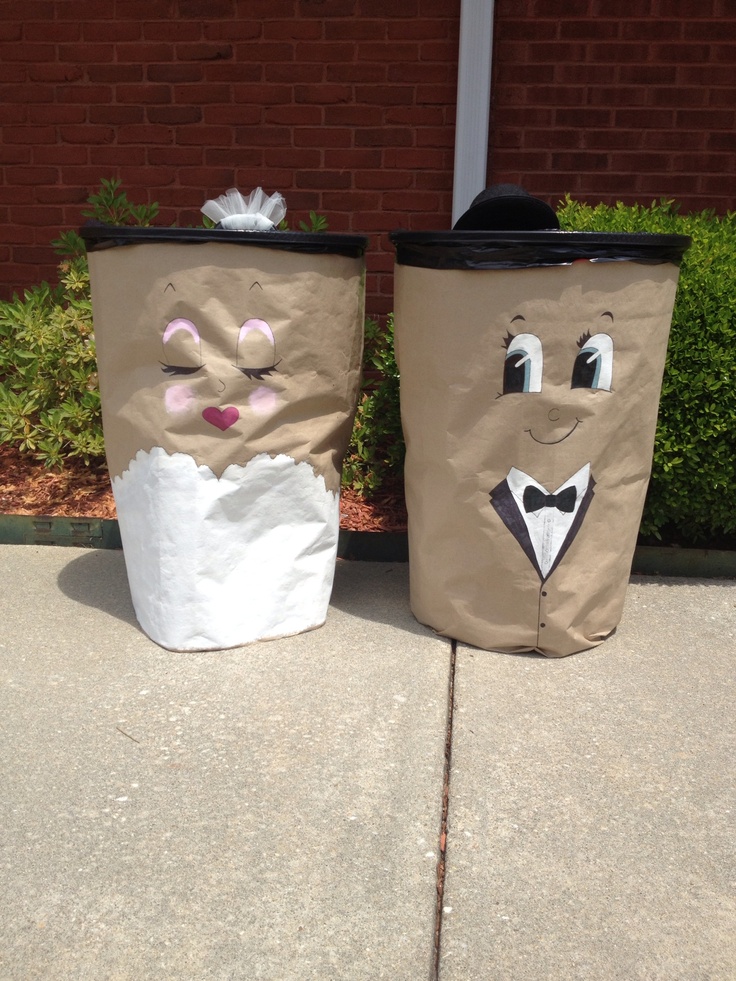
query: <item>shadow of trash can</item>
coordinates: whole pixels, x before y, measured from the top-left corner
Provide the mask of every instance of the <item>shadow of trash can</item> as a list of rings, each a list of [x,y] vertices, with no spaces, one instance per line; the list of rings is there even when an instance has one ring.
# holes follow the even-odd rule
[[[88,252],[105,444],[132,598],[139,624],[152,641],[169,650],[214,650],[297,633],[320,626],[325,620],[334,574],[339,526],[339,495],[342,461],[351,433],[360,378],[364,319],[364,236],[296,232],[87,226],[82,229]]]
[[[405,480],[408,517],[411,608],[417,619],[444,635],[483,649],[565,656],[597,645],[613,632],[620,620],[650,473],[660,391],[681,258],[691,239],[677,235],[565,232],[557,230],[491,231],[459,229],[445,233],[397,231],[390,236],[396,250],[394,321],[403,428],[407,446]]]

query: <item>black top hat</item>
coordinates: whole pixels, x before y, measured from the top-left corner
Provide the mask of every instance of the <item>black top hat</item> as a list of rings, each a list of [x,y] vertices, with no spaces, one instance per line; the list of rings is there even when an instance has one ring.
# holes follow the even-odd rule
[[[546,203],[532,196],[520,186],[509,184],[495,184],[485,189],[476,196],[471,205],[453,226],[453,230],[517,231],[522,230],[559,229],[559,223],[555,211]]]

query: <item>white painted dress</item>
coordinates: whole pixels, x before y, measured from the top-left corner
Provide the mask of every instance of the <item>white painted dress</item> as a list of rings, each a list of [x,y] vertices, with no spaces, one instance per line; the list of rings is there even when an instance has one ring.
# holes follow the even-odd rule
[[[242,466],[231,464],[218,479],[209,467],[197,464],[191,456],[154,447],[150,452],[139,451],[123,474],[114,478],[113,487],[132,600],[140,626],[153,641],[167,649],[177,651],[225,649],[261,640],[292,635],[321,626],[326,618],[334,574],[339,526],[339,494],[325,487],[325,480],[306,462],[295,462],[290,456],[261,453]]]

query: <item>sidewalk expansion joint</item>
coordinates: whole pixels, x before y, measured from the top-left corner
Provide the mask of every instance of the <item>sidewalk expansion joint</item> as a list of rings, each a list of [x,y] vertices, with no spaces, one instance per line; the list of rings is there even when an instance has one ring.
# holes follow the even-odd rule
[[[448,829],[448,820],[451,764],[456,654],[457,642],[452,639],[448,688],[448,702],[441,814],[439,841],[439,854],[437,866],[436,902],[434,940],[434,956],[430,981],[438,981],[439,977],[444,894]]]

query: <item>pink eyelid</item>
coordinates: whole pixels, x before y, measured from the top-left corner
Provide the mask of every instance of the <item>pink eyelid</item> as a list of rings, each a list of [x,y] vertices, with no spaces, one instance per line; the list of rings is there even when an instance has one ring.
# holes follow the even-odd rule
[[[200,336],[194,324],[189,320],[182,318],[176,318],[168,323],[163,335],[163,343],[166,343],[175,332],[179,330],[185,330],[198,342],[200,342]]]
[[[268,323],[260,319],[252,318],[244,322],[240,329],[238,342],[242,341],[245,336],[253,330],[259,330],[264,334],[271,344],[275,346],[275,341],[273,333]]]

